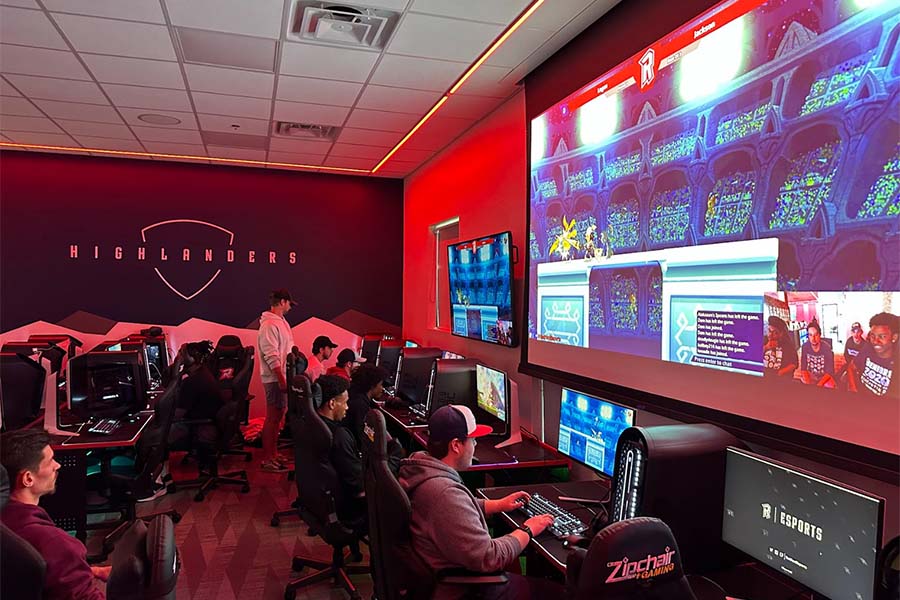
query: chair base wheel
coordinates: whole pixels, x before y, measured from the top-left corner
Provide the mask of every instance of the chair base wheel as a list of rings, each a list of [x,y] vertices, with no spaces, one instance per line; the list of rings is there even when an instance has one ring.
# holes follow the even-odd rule
[[[280,519],[277,517],[273,517],[270,521],[270,525],[273,527],[278,527],[280,524]]]

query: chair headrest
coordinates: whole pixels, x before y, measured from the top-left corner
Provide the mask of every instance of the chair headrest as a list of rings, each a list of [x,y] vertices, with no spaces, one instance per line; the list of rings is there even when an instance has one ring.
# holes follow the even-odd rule
[[[220,356],[234,356],[238,355],[242,352],[243,348],[240,338],[234,335],[223,335],[218,341],[215,347],[215,353]]]
[[[0,512],[5,507],[9,499],[11,490],[11,485],[7,471],[4,466],[0,465]]]

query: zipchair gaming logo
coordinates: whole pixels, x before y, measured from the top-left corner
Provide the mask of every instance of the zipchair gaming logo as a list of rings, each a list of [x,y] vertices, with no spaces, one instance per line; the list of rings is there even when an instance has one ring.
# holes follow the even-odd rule
[[[671,572],[676,568],[673,558],[676,552],[667,546],[664,553],[656,556],[650,555],[640,561],[634,561],[626,557],[619,561],[608,562],[607,566],[613,569],[605,583],[616,583],[631,580],[648,580]]]
[[[174,293],[185,300],[191,300],[206,290],[221,273],[225,266],[237,262],[252,264],[297,264],[297,252],[258,251],[254,249],[239,249],[234,246],[235,233],[214,223],[190,219],[175,219],[158,222],[142,228],[140,245],[129,247],[121,245],[107,247],[94,244],[87,245],[69,244],[68,257],[73,260],[83,259],[98,260],[110,258],[116,261],[134,260],[141,263],[150,262],[156,275]],[[206,270],[198,265],[207,265]]]

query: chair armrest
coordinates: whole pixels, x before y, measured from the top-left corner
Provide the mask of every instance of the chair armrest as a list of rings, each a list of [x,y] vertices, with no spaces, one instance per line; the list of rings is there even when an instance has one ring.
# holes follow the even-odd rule
[[[437,573],[437,583],[471,585],[498,584],[508,583],[508,578],[504,572],[486,573],[479,573],[463,569],[446,569]]]

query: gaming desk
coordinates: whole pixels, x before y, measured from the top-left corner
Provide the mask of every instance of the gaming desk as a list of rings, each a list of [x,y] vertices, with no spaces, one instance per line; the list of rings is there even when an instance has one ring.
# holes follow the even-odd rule
[[[490,437],[479,438],[474,455],[475,461],[467,471],[492,471],[514,469],[543,469],[547,470],[559,467],[568,467],[569,459],[551,447],[542,443],[528,432],[523,430],[521,442],[502,448],[496,448],[495,444],[501,441]],[[412,438],[423,447],[427,447],[428,439],[428,433],[426,428],[416,428],[412,433]]]

